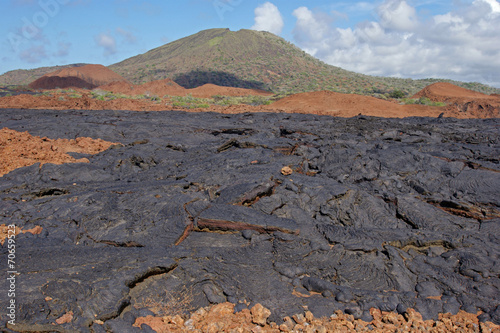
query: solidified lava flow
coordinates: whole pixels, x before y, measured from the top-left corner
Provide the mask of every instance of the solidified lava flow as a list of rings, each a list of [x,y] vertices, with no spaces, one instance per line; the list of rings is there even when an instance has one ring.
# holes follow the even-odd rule
[[[191,292],[190,309],[229,302],[239,309],[253,309],[258,302],[271,311],[267,320],[283,325],[283,318],[308,311],[317,318],[330,316],[339,310],[369,323],[378,310],[410,315],[414,308],[425,319],[438,319],[439,314],[465,312],[480,316],[479,320],[500,324],[500,132],[500,119],[407,118],[392,119],[361,116],[346,118],[302,114],[262,113],[221,114],[211,113],[3,109],[0,115],[0,127],[53,139],[93,138],[120,144],[96,154],[67,153],[76,159],[86,158],[89,163],[37,164],[16,169],[0,178],[0,215],[2,222],[28,231],[38,226],[39,233],[24,232],[16,236],[17,265],[21,275],[17,281],[18,323],[28,332],[55,327],[60,331],[123,331],[123,326],[132,329],[133,318],[152,314],[148,304],[165,302],[163,295],[186,288]],[[0,246],[2,262],[7,262],[7,246]],[[1,314],[0,327],[6,327],[8,318]],[[0,294],[7,295],[7,285],[2,283]],[[7,300],[1,297],[0,306],[5,309]]]

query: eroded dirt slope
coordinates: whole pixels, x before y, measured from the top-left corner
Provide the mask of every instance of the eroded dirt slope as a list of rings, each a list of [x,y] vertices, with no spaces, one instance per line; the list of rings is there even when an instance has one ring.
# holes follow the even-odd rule
[[[75,67],[63,68],[47,74],[29,84],[29,87],[33,89],[46,89],[69,88],[69,87],[91,89],[117,81],[122,82],[126,82],[127,80],[103,65],[93,64],[79,67]]]
[[[500,117],[500,97],[497,95],[488,95],[462,88],[446,82],[439,82],[428,86],[413,96],[415,98],[425,97],[436,102],[443,102],[447,104],[447,110],[450,112],[454,112],[460,115],[468,115],[471,117]]]

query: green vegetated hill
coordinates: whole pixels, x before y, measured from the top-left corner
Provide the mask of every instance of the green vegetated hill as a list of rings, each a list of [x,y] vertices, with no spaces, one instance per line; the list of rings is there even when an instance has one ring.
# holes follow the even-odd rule
[[[234,32],[227,29],[209,29],[178,40],[115,64],[109,67],[120,75],[137,84],[160,79],[170,78],[186,88],[193,88],[206,83],[245,88],[258,88],[278,93],[294,93],[321,90],[330,90],[339,92],[364,94],[377,96],[395,91],[401,91],[409,95],[414,94],[429,84],[439,81],[447,81],[466,88],[487,93],[499,93],[500,89],[493,88],[482,84],[431,79],[419,80],[377,77],[360,74],[329,65],[313,57],[282,38],[268,32],[249,30],[241,30]]]
[[[49,73],[53,72],[59,69],[70,67],[79,67],[87,64],[81,63],[77,64],[73,64],[58,66],[43,67],[32,69],[22,69],[14,70],[7,72],[0,76],[0,86],[26,85]]]

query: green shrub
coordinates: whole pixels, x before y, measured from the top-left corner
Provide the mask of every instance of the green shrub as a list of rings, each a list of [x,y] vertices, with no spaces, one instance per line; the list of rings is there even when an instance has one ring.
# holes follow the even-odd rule
[[[404,99],[402,100],[403,104],[413,104],[429,106],[446,106],[446,103],[442,102],[435,102],[426,97],[421,97],[417,99]]]
[[[406,97],[406,93],[404,91],[397,89],[395,90],[393,90],[389,95],[390,98],[393,98],[398,99]]]

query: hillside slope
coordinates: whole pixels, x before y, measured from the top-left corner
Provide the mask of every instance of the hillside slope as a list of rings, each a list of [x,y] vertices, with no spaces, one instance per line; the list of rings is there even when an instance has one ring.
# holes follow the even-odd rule
[[[160,79],[170,78],[186,88],[193,88],[208,83],[226,86],[263,89],[277,93],[293,93],[323,90],[329,90],[338,92],[374,95],[400,90],[411,96],[429,84],[439,81],[434,79],[418,80],[376,77],[360,74],[329,65],[311,56],[282,38],[268,32],[249,30],[244,29],[234,32],[227,29],[209,29],[175,41],[110,66],[110,68],[132,82],[137,84]],[[486,93],[498,93],[500,90],[480,84],[449,81],[456,85]]]
[[[33,89],[50,89],[74,87],[88,89],[93,89],[99,86],[109,84],[113,82],[127,82],[127,80],[103,65],[93,64],[77,67],[63,68],[47,74],[29,84],[29,87]]]
[[[33,69],[20,69],[9,71],[1,75],[0,76],[0,86],[23,85],[27,85],[32,82],[47,74],[64,68],[79,67],[88,65],[84,63],[79,63],[77,64],[72,64],[60,66],[41,67]]]

